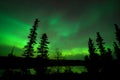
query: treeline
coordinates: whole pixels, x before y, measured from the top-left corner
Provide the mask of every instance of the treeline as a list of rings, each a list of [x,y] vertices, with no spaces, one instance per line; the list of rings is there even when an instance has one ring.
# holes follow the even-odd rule
[[[112,50],[109,48],[106,49],[104,40],[100,34],[100,32],[95,33],[97,34],[96,42],[97,44],[97,48],[94,44],[93,40],[90,38],[89,37],[88,45],[89,55],[85,56],[86,65],[84,66],[86,67],[89,74],[89,78],[92,78],[92,80],[105,80],[112,79],[117,80],[115,79],[120,79],[120,76],[118,75],[120,71],[120,29],[117,24],[114,24],[115,28],[116,33],[115,31],[116,41],[118,42],[113,42],[113,50]],[[114,56],[116,57],[113,57]]]
[[[50,60],[48,56],[48,49],[49,51],[48,44],[50,43],[48,40],[47,34],[45,33],[44,32],[39,40],[39,45],[37,48],[37,58],[36,56],[35,61],[37,60],[38,62],[41,61],[41,64],[37,64],[37,66],[36,67],[34,66],[35,75],[32,75],[30,71],[31,71],[30,68],[24,67],[17,70],[9,68],[5,69],[1,77],[0,78],[2,80],[13,80],[17,79],[24,80],[40,80],[57,80],[66,79],[70,79],[93,80],[106,80],[110,79],[119,80],[120,78],[118,73],[120,72],[120,29],[117,24],[114,24],[115,28],[115,30],[116,42],[113,42],[113,45],[114,51],[109,48],[106,49],[104,40],[100,34],[100,32],[97,32],[96,41],[97,45],[95,46],[93,41],[91,37],[90,39],[89,37],[88,44],[89,55],[85,56],[84,65],[86,67],[87,71],[80,74],[73,73],[71,69],[70,64],[66,68],[64,72],[65,73],[60,74],[60,69],[59,64],[56,67],[57,71],[51,75],[47,65],[44,65]],[[34,46],[37,42],[36,43],[37,34],[36,30],[37,30],[39,20],[37,18],[34,23],[34,24],[30,30],[30,34],[28,36],[29,41],[28,42],[24,47],[24,51],[23,55],[25,60],[24,66],[26,62],[26,64],[28,67],[27,63],[28,64],[36,65],[32,63],[32,59],[34,63],[34,61],[32,58],[34,55]],[[19,61],[13,61],[16,58],[13,54],[13,49],[10,54],[9,53],[8,58],[14,62],[12,63],[11,61],[10,64],[12,64],[15,62],[19,65]],[[60,50],[56,50],[56,55],[57,53],[56,60],[59,63],[61,58],[61,52],[58,51]],[[116,57],[115,59],[113,56],[114,54]]]

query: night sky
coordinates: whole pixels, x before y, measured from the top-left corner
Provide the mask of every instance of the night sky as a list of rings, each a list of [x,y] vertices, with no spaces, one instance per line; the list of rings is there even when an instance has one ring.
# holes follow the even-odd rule
[[[113,43],[115,40],[115,34],[114,25],[115,23],[119,25],[120,26],[120,8],[119,0],[0,0],[0,55],[2,55],[3,56],[9,54],[13,46],[15,46],[14,54],[18,56],[22,55],[24,50],[23,51],[23,47],[27,44],[28,40],[27,36],[29,35],[30,29],[33,25],[35,19],[37,18],[40,20],[39,25],[37,32],[38,32],[37,41],[39,44],[39,39],[43,33],[47,33],[50,44],[49,47],[49,52],[50,56],[54,55],[55,53],[55,49],[58,48],[62,52],[64,57],[67,59],[67,58],[72,59],[83,59],[84,55],[88,54],[88,45],[87,47],[89,37],[91,37],[94,41],[95,43],[96,37],[96,32],[101,32],[101,35],[106,43],[105,45],[107,49],[108,47],[112,48]]]

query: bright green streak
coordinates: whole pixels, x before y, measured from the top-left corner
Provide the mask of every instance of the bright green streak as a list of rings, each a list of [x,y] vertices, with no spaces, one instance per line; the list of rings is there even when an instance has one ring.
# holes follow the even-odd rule
[[[69,13],[69,10],[64,10],[64,12],[61,11],[55,12],[52,14],[47,15],[47,8],[45,11],[39,11],[43,13],[42,14],[40,20],[39,28],[37,42],[39,42],[39,40],[38,40],[42,33],[45,32],[48,34],[48,38],[50,42],[49,57],[50,55],[53,59],[55,52],[55,48],[59,48],[61,50],[62,54],[63,57],[72,56],[78,55],[83,56],[88,54],[88,48],[87,46],[88,38],[91,37],[95,40],[96,36],[96,32],[99,31],[103,31],[108,28],[105,28],[104,27],[109,26],[108,24],[112,21],[111,21],[108,23],[106,23],[107,21],[104,22],[105,16],[110,17],[116,12],[118,8],[116,7],[119,7],[115,5],[118,3],[113,1],[115,0],[108,2],[106,2],[103,4],[102,5],[98,3],[93,5],[87,5],[85,6],[89,8],[83,12],[80,13],[78,17],[77,15],[77,19],[73,19],[75,15],[72,15],[73,18],[64,18],[71,13]],[[27,44],[28,40],[28,38],[27,37],[30,31],[30,29],[33,25],[33,21],[31,19],[31,23],[23,22],[18,18],[18,19],[15,18],[1,13],[0,16],[0,22],[1,20],[0,29],[0,45],[13,46],[14,46],[22,50],[23,52],[23,47]],[[104,33],[109,33],[111,36],[115,35],[110,32],[106,32]],[[17,51],[16,51],[15,55],[21,54],[23,53],[17,53]],[[111,47],[111,44],[108,43],[109,44],[106,45]],[[100,30],[100,27],[103,26],[103,28],[103,29]],[[112,28],[110,28],[109,27],[110,31],[112,31]],[[107,34],[106,36],[105,34],[106,39],[108,38]],[[35,16],[33,15],[32,15],[30,16]],[[111,25],[113,23],[109,24]],[[110,36],[109,39],[111,39]],[[37,45],[34,46],[37,47]],[[23,16],[25,17],[24,14]],[[44,14],[45,12],[46,14]],[[27,22],[27,19],[26,20]],[[107,25],[104,25],[105,24]],[[107,43],[106,41],[105,42]]]
[[[20,21],[14,19],[5,15],[1,15],[0,17],[2,22],[3,21],[5,22],[1,25],[0,26],[1,26],[0,33],[0,37],[1,39],[0,44],[2,45],[11,46],[11,47],[15,46],[17,48],[22,49],[26,43],[27,41],[27,37],[24,35],[28,35],[24,33],[28,33],[30,27],[29,26],[25,24]]]

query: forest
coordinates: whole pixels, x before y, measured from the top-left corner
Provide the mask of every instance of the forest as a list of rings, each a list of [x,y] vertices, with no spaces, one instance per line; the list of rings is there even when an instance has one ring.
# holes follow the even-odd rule
[[[68,79],[75,80],[107,80],[111,79],[118,80],[120,79],[119,72],[120,74],[120,27],[116,24],[114,24],[115,34],[116,40],[117,41],[113,42],[113,51],[110,47],[106,49],[104,40],[99,32],[96,33],[96,41],[97,45],[95,45],[92,39],[93,38],[89,38],[88,43],[88,47],[89,55],[84,56],[84,60],[70,60],[62,59],[61,56],[61,52],[58,50],[56,50],[56,59],[50,59],[48,56],[49,48],[48,46],[50,43],[48,39],[48,37],[46,33],[43,33],[40,39],[39,46],[37,49],[37,55],[36,57],[32,57],[34,56],[34,46],[36,43],[37,32],[36,32],[38,25],[39,20],[37,19],[35,19],[34,24],[31,28],[30,30],[30,34],[28,36],[29,41],[28,42],[24,47],[24,53],[21,55],[24,57],[18,57],[13,55],[13,50],[12,48],[11,53],[7,54],[9,55],[4,57],[2,56],[0,56],[0,70],[3,72],[0,72],[0,80],[70,80]],[[72,70],[73,65],[74,66],[83,66],[86,68],[86,72],[78,73],[74,73]],[[62,73],[60,72],[62,68],[63,67],[65,68]],[[51,72],[51,69],[55,69],[53,68],[57,69],[53,72]],[[34,74],[31,73],[31,70],[35,71],[34,72]]]

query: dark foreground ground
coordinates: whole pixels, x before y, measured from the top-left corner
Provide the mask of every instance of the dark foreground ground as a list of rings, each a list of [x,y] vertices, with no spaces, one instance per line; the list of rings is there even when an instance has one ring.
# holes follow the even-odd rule
[[[89,73],[86,72],[84,73],[79,74],[75,73],[66,73],[52,74],[46,74],[42,75],[44,74],[38,76],[36,75],[20,75],[19,73],[17,74],[11,74],[0,77],[0,80],[120,80],[120,73],[112,73],[112,72],[109,74],[95,73],[97,74]]]
[[[1,70],[5,69],[5,73],[0,76],[0,80],[120,80],[120,60],[114,60],[106,61],[106,62],[102,60],[102,61],[98,62],[100,61],[90,61],[92,62],[88,61],[88,62],[78,60],[72,61],[74,60],[63,60],[59,61],[51,60],[42,60],[38,58],[39,59],[35,58],[37,59],[30,58],[26,58],[22,59],[24,58],[12,57],[0,57],[0,68]],[[81,65],[86,67],[88,72],[85,72],[80,74],[71,72],[48,74],[49,73],[44,73],[45,70],[46,72],[46,67],[49,66],[57,66],[55,65],[62,66],[69,66],[73,65],[71,66]],[[40,74],[33,75],[29,74],[29,73],[30,72],[26,73],[26,69],[30,69],[28,68],[32,68],[36,69],[36,71]],[[22,73],[18,72],[14,72],[13,70],[17,68],[20,69],[21,69]]]

